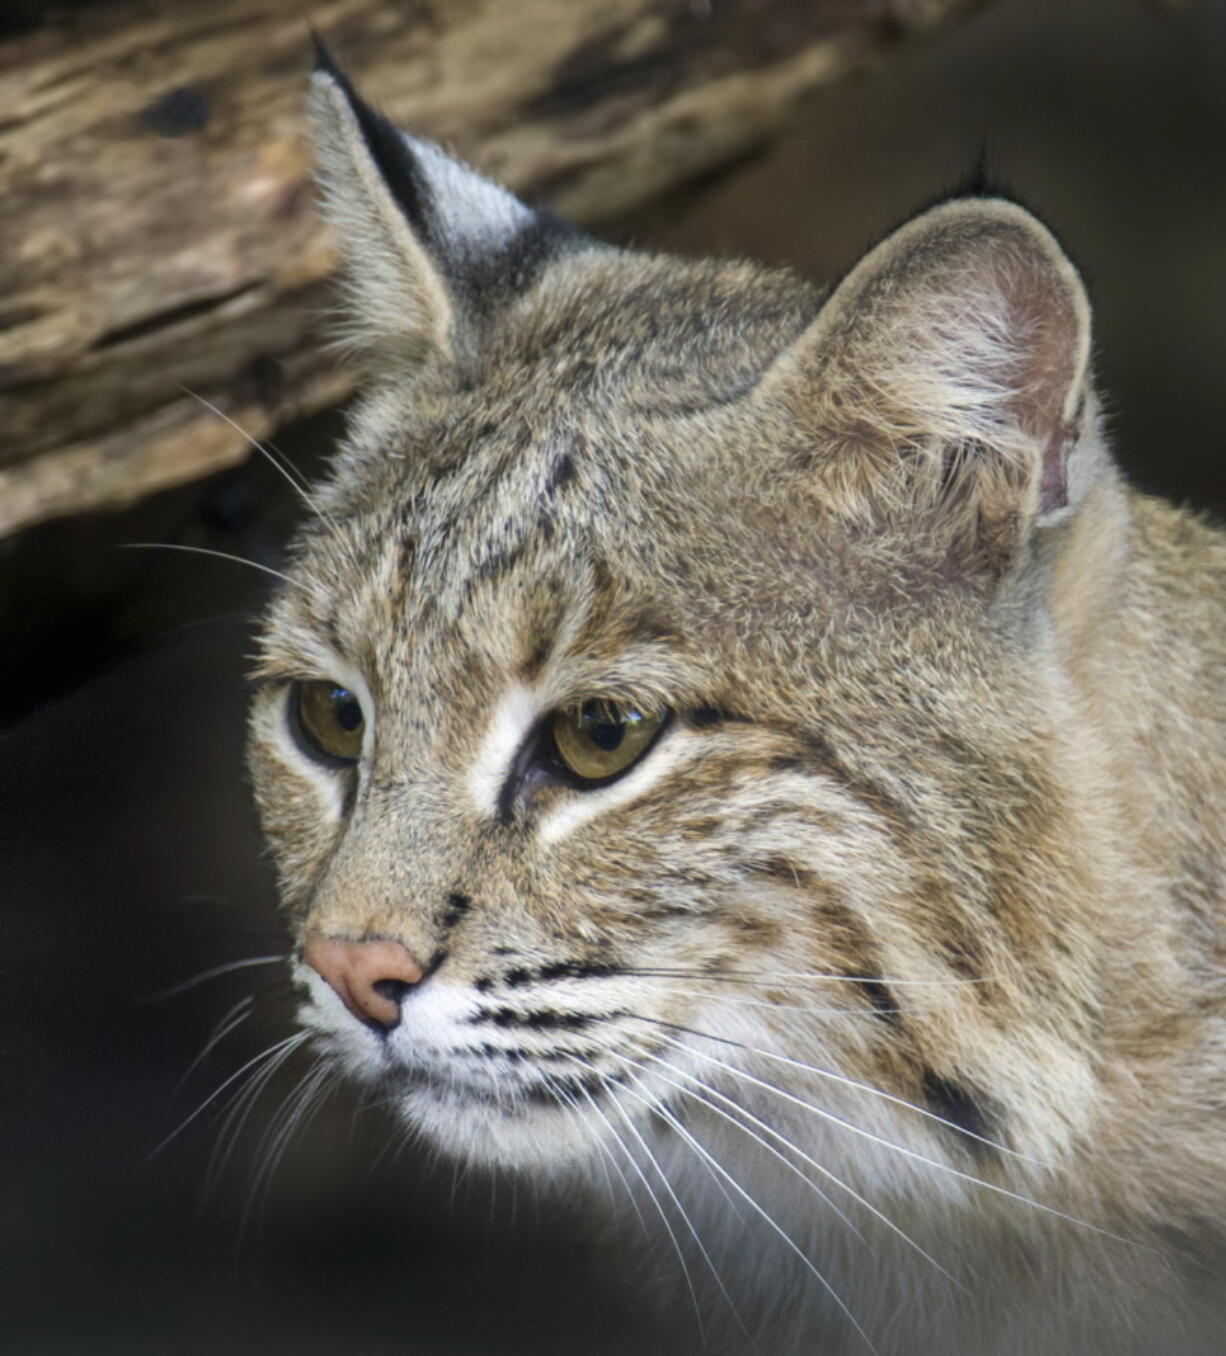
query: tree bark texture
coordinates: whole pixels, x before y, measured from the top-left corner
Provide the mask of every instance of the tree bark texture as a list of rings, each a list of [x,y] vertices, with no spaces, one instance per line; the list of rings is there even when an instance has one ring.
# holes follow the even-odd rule
[[[310,55],[308,18],[369,99],[394,120],[442,143],[527,197],[583,224],[605,221],[764,142],[797,97],[945,19],[966,0],[311,0],[105,0],[0,43],[0,536],[47,517],[120,504],[243,459],[253,437],[347,396],[354,378],[323,344],[334,248],[314,211],[303,109]]]

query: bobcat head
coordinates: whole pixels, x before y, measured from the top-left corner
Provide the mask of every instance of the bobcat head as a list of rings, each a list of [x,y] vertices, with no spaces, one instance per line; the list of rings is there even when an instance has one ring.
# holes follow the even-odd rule
[[[1089,310],[1079,277],[1048,230],[1014,202],[980,197],[941,202],[886,238],[825,295],[785,271],[610,248],[551,218],[372,112],[326,60],[312,80],[325,209],[344,250],[346,336],[368,379],[263,628],[249,760],[296,940],[303,1021],[349,1073],[373,1084],[433,1144],[460,1157],[553,1177],[645,1151],[674,1166],[682,1194],[743,1196],[837,1232],[839,1217],[937,1220],[965,1243],[976,1221],[1016,1219],[1018,1234],[1116,1228],[1120,1206],[1096,1157],[1127,1141],[1122,1052],[1178,988],[1166,917],[1145,903],[1146,871],[1094,699],[1097,627],[1126,552],[1128,501],[1104,449],[1088,375]]]

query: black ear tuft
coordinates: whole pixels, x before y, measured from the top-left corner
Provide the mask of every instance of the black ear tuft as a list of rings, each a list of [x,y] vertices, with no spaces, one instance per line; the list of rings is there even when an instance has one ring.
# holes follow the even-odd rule
[[[317,72],[328,76],[342,93],[356,120],[368,152],[388,190],[406,218],[428,246],[437,252],[440,245],[438,226],[430,209],[429,189],[421,174],[409,143],[397,127],[379,114],[361,97],[316,30],[311,29]]]
[[[309,23],[308,30],[311,39],[314,61],[313,72],[320,72],[330,75],[340,83],[344,77],[318,30],[314,25]]]
[[[986,135],[981,141],[973,162],[963,176],[946,196],[950,198],[972,197],[977,198],[1001,198],[1013,201],[1015,196],[991,163]]]

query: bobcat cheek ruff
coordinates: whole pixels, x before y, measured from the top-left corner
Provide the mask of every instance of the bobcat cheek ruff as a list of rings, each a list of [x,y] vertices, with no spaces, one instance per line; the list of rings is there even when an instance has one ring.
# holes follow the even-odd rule
[[[1090,313],[1078,275],[1049,231],[1019,205],[996,198],[954,199],[922,213],[876,247],[826,296],[783,271],[611,249],[546,216],[370,110],[326,58],[312,81],[324,207],[344,249],[345,333],[370,375],[263,629],[250,749],[259,807],[301,947],[302,1023],[354,1078],[376,1081],[405,1120],[447,1153],[552,1179],[603,1173],[624,1197],[646,1196],[719,1349],[744,1350],[739,1322],[769,1350],[1142,1351],[1169,1334],[1196,1284],[1172,1241],[1221,1218],[1226,1174],[1220,1121],[1202,1111],[1226,1098],[1220,931],[1224,773],[1221,594],[1226,550],[1209,528],[1124,488],[1105,450],[1089,375]]]

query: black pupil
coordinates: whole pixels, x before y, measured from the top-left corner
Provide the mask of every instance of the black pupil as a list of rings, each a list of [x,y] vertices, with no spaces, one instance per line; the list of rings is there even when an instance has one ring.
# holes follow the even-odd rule
[[[625,734],[625,722],[620,716],[612,715],[602,702],[589,702],[583,707],[582,718],[584,733],[596,747],[606,752],[614,751],[620,746]]]
[[[332,688],[330,695],[334,716],[340,727],[347,732],[352,732],[358,729],[362,723],[362,714],[360,704],[353,694],[341,687]]]

